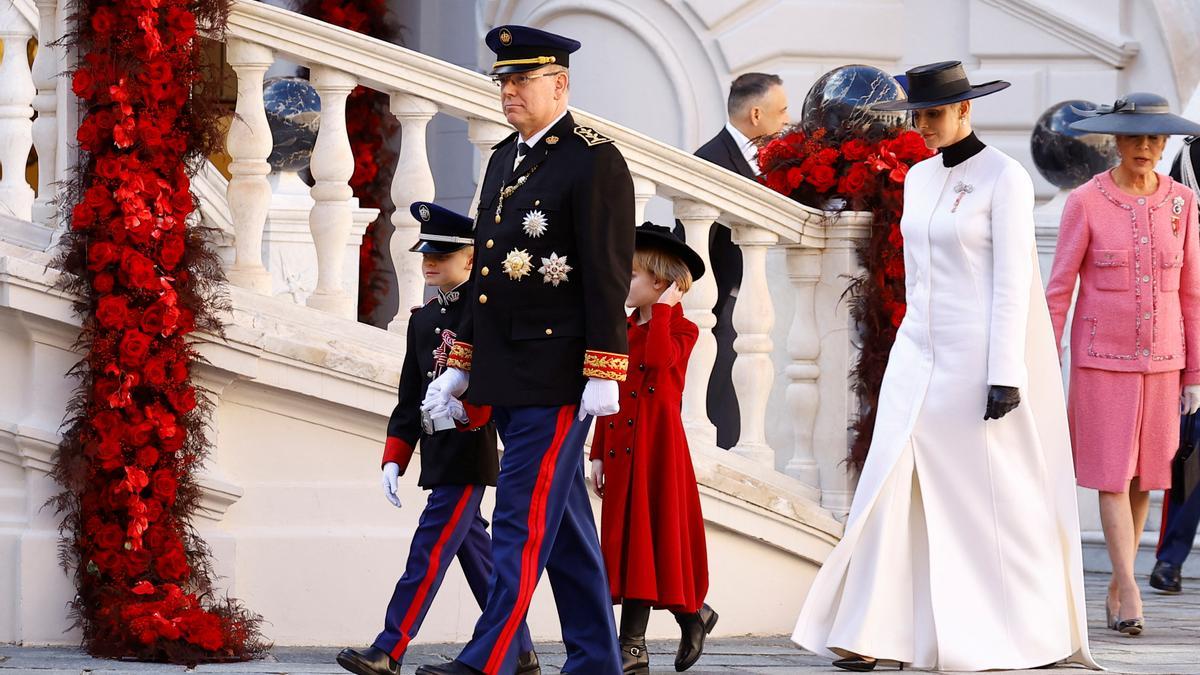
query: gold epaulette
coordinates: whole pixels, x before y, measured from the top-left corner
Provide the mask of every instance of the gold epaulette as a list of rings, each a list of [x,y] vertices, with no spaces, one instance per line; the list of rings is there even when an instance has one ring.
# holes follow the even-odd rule
[[[578,125],[573,130],[576,135],[582,138],[589,147],[613,142],[613,139],[606,137],[595,130],[589,127]]]

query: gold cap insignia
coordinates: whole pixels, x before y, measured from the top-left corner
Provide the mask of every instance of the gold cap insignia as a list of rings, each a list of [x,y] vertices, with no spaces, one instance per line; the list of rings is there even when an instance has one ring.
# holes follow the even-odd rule
[[[559,137],[552,135],[545,138],[545,142],[549,145],[556,145],[559,141]]]
[[[418,209],[419,214],[421,219],[427,223],[430,219],[430,212],[429,208],[425,205],[421,205]]]
[[[503,28],[500,32],[498,37],[502,45],[508,46],[512,41],[512,36],[510,32],[507,28]]]

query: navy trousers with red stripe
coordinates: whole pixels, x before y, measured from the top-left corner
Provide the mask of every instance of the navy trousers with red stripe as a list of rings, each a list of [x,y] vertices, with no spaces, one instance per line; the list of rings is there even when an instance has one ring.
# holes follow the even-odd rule
[[[384,629],[372,645],[387,652],[397,661],[401,661],[409,643],[418,631],[453,559],[457,556],[467,582],[481,609],[487,601],[493,570],[491,540],[487,532],[487,521],[480,515],[480,505],[485,489],[483,485],[439,486],[432,488],[411,543],[405,571],[397,583],[386,612]],[[527,628],[522,622],[515,640],[519,654],[529,651],[533,648]]]
[[[460,655],[459,660],[490,675],[509,675],[515,671],[518,634],[542,571],[546,570],[555,599],[567,658],[562,671],[587,675],[618,675],[622,670],[606,573],[583,474],[583,445],[592,419],[577,420],[577,406],[493,408],[493,413],[504,448],[498,481],[492,527],[495,568],[490,595],[471,640]]]

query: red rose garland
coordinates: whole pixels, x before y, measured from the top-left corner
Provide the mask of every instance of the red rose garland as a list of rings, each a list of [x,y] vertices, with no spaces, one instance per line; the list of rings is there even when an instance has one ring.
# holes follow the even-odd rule
[[[188,222],[195,208],[188,174],[215,146],[217,112],[202,89],[198,27],[219,33],[226,15],[222,0],[80,0],[65,45],[81,55],[71,83],[85,110],[76,136],[82,155],[64,201],[70,229],[63,239],[59,262],[82,319],[80,346],[86,355],[74,371],[80,381],[52,473],[65,490],[53,500],[63,518],[63,559],[74,575],[77,591],[72,610],[87,650],[94,655],[180,663],[251,658],[265,651],[255,618],[231,600],[213,600],[206,548],[189,523],[201,495],[193,474],[206,455],[205,414],[189,375],[197,356],[187,336],[198,328],[218,333],[220,267],[199,228]]]
[[[758,154],[764,184],[800,202],[820,208],[834,199],[845,199],[848,209],[873,211],[874,223],[870,237],[857,251],[864,273],[851,281],[848,291],[851,315],[858,328],[862,346],[850,377],[861,408],[852,426],[853,438],[849,461],[860,469],[870,446],[880,388],[889,353],[905,311],[903,242],[899,226],[903,204],[903,185],[909,166],[933,155],[917,132],[897,131],[878,139],[852,137],[840,142],[831,141],[821,129],[810,135],[794,127],[767,143]]]
[[[386,144],[399,127],[395,119],[390,113],[388,95],[359,86],[350,94],[346,106],[347,130],[355,160],[355,170],[349,183],[363,208],[380,208],[380,215],[367,228],[360,247],[358,303],[358,320],[369,324],[387,291],[388,283],[385,269],[380,269],[381,259],[387,252],[380,249],[380,233],[389,214],[391,181],[397,158],[396,152]],[[386,0],[307,0],[300,11],[305,15],[380,39],[397,42],[397,32],[390,22],[391,13]]]

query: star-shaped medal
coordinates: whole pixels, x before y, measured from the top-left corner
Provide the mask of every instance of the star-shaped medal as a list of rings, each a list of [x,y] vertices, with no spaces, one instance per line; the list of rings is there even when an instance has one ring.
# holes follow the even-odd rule
[[[529,274],[532,268],[531,263],[532,258],[528,251],[519,249],[514,249],[507,254],[502,264],[503,271],[513,280],[518,281]]]
[[[523,218],[522,224],[524,233],[533,238],[537,238],[541,236],[546,232],[548,224],[548,220],[545,214],[539,210],[530,210]]]
[[[544,283],[549,283],[556,287],[562,282],[568,281],[568,274],[573,268],[567,264],[567,256],[560,257],[555,253],[552,252],[548,258],[541,258],[542,264],[538,271],[543,274]]]

